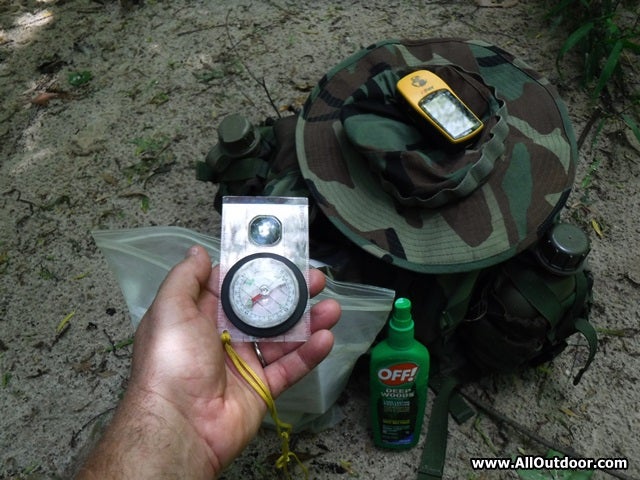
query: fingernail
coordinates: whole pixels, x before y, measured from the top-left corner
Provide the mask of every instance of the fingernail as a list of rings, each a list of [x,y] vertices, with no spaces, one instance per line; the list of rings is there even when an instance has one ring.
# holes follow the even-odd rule
[[[186,254],[186,257],[197,256],[199,253],[199,248],[196,246],[191,246],[193,247],[189,248]]]

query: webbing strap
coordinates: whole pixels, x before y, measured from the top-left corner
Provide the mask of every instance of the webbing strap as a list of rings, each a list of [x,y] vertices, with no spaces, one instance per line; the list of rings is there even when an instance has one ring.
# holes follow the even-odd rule
[[[453,392],[450,396],[448,408],[449,408],[449,412],[457,424],[462,424],[474,416],[476,412],[466,401],[462,395],[458,392]],[[429,388],[438,396],[440,392],[444,387],[446,380],[450,377],[437,377],[429,378]],[[461,382],[457,382],[458,385]]]
[[[575,325],[576,330],[582,334],[588,342],[589,348],[589,356],[584,366],[580,370],[573,381],[574,386],[578,384],[582,376],[590,366],[597,351],[597,345],[598,345],[596,329],[584,318],[580,318],[576,320]]]
[[[472,292],[480,271],[476,270],[471,272],[466,272],[456,275],[443,276],[440,281],[443,288],[448,299],[446,307],[441,316],[441,329],[445,337],[456,328],[463,319],[467,311]]]
[[[587,360],[574,379],[572,384],[577,385],[583,375],[589,367],[593,360],[597,351],[598,345],[597,333],[595,329],[588,320],[582,315],[590,292],[589,288],[590,284],[586,275],[576,275],[576,285],[575,289],[576,295],[575,301],[570,312],[571,317],[576,319],[573,325],[576,330],[583,335],[586,340],[589,347],[589,354]]]
[[[574,276],[575,284],[575,296],[573,304],[566,315],[570,318],[582,318],[585,313],[588,313],[588,298],[590,294],[590,284],[585,274],[579,274]]]
[[[442,478],[446,456],[448,429],[448,421],[449,405],[451,396],[459,382],[453,377],[448,377],[443,381],[442,386],[434,402],[430,418],[420,464],[418,470],[417,480],[438,480]]]
[[[559,300],[543,279],[542,279],[530,269],[524,268],[518,268],[517,264],[509,268],[507,273],[514,283],[518,290],[551,324],[552,330],[556,328],[564,313],[562,305]]]

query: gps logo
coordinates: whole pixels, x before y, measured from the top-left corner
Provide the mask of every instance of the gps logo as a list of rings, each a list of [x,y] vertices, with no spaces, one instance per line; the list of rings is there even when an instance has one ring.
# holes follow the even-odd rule
[[[406,362],[393,365],[379,370],[378,375],[379,380],[384,384],[388,386],[398,386],[406,383],[410,383],[414,381],[418,371],[419,366],[412,362]]]
[[[411,77],[411,82],[412,86],[417,87],[423,87],[427,82],[427,81],[418,75]]]

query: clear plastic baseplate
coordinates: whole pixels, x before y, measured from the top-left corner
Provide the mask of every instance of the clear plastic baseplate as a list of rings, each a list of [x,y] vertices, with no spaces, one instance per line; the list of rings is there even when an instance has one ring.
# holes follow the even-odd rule
[[[268,197],[224,196],[222,211],[220,269],[220,292],[218,310],[218,328],[220,333],[228,331],[233,341],[242,342],[304,342],[310,337],[309,288],[309,274],[308,199],[298,197]]]

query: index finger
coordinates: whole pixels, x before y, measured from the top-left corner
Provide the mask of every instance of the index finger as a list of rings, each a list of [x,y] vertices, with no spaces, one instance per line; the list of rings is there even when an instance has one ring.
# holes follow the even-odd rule
[[[324,274],[318,269],[313,268],[309,270],[309,286],[310,296],[313,297],[320,293],[324,288],[326,284],[326,278]]]

